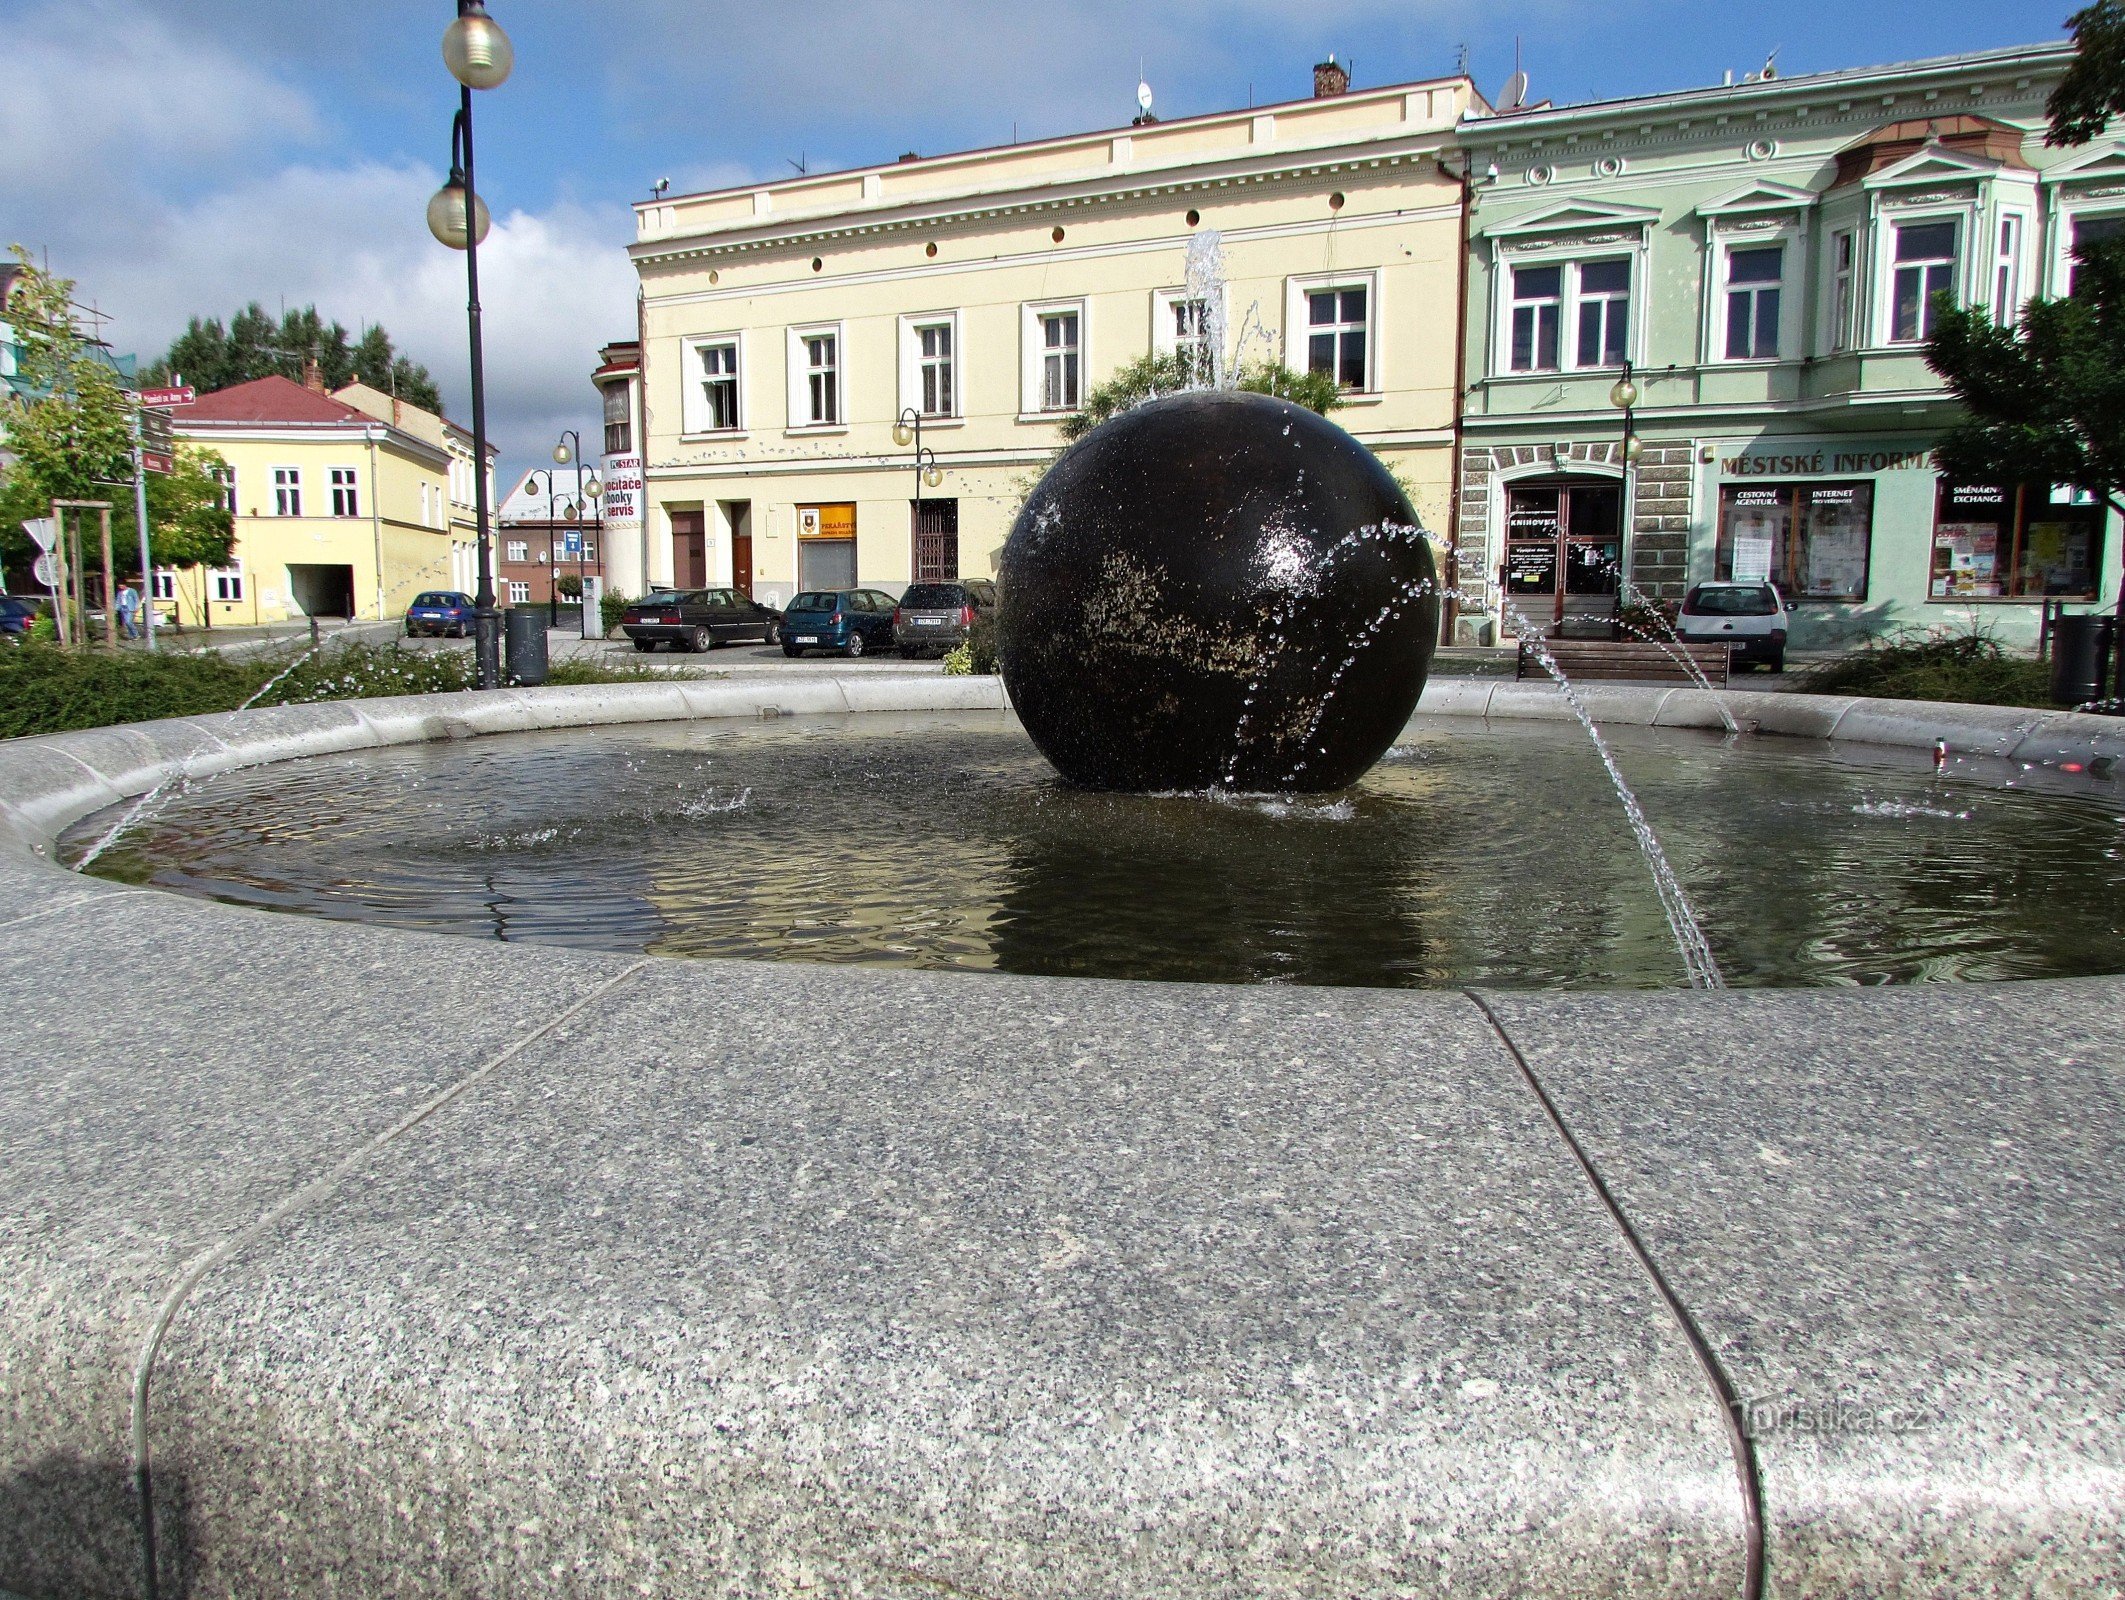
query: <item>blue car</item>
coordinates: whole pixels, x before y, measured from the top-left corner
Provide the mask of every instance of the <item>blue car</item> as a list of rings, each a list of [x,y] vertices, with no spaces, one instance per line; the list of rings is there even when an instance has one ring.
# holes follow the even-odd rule
[[[860,657],[869,650],[891,647],[896,602],[883,592],[871,589],[799,592],[785,608],[781,644],[786,656],[795,657],[809,650],[832,650],[849,657]]]
[[[475,626],[475,605],[472,596],[456,591],[431,591],[418,594],[407,609],[404,626],[407,637],[423,635],[467,637]]]

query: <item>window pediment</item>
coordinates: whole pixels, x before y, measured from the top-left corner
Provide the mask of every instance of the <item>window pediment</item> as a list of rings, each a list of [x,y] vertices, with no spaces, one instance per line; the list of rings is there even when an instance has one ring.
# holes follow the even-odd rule
[[[1764,180],[1756,180],[1709,200],[1696,209],[1696,215],[1707,220],[1729,222],[1758,217],[1780,217],[1813,207],[1818,196],[1812,191]]]
[[[2005,163],[1940,147],[1929,147],[1870,174],[1862,180],[1862,188],[1876,191],[1967,185],[1997,176],[2007,169]]]
[[[1478,230],[1481,236],[1504,241],[1525,241],[1560,235],[1592,232],[1636,238],[1660,218],[1656,209],[1583,200],[1567,201]]]
[[[2043,181],[2049,186],[2113,186],[2125,184],[2125,150],[2111,148],[2088,152],[2045,173]]]

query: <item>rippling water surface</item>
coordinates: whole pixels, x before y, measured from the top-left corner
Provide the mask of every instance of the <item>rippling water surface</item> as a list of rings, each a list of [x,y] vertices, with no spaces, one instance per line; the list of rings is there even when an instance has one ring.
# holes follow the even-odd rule
[[[1563,725],[1424,718],[1363,782],[1340,795],[1289,798],[1095,795],[1063,787],[1009,717],[973,714],[640,726],[486,738],[292,762],[203,780],[172,796],[94,863],[97,874],[265,908],[480,937],[627,951],[1176,980],[1397,986],[1680,986],[1684,975],[1637,850],[1584,736]],[[1610,736],[1733,985],[1822,984],[2077,975],[2125,970],[2125,785],[2086,778],[2068,783],[1973,759],[1936,776],[1926,754],[1618,727]],[[68,837],[70,859],[106,832],[116,812],[87,820]]]

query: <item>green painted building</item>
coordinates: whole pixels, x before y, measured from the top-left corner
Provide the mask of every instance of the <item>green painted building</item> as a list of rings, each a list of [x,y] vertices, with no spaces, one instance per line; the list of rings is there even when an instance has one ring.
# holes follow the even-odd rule
[[[1795,604],[1794,647],[1825,647],[1904,627],[1984,623],[2008,643],[2034,640],[2044,599],[2114,605],[2120,580],[2119,529],[2070,485],[1949,485],[1932,470],[1930,449],[1955,412],[1920,351],[1940,290],[2009,320],[2029,296],[2067,291],[2075,241],[2125,228],[2125,152],[2115,138],[2067,151],[2044,144],[2044,100],[2071,57],[2064,43],[1615,101],[1469,117],[1460,128],[1470,194],[1464,335],[1465,402],[1454,511],[1462,640],[1520,630],[1607,632],[1617,607],[1617,573],[1662,600],[1710,578],[1773,578]],[[1615,389],[1628,361],[1636,387],[1634,465]]]

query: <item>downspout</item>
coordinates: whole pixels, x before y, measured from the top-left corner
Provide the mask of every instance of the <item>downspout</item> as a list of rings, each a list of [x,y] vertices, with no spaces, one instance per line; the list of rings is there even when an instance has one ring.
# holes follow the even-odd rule
[[[1472,153],[1463,151],[1461,172],[1455,173],[1442,159],[1437,163],[1442,175],[1459,180],[1461,199],[1458,235],[1455,356],[1453,366],[1453,405],[1447,541],[1452,570],[1448,578],[1448,593],[1442,618],[1443,642],[1452,643],[1460,607],[1460,570],[1459,542],[1463,495],[1467,337],[1469,302],[1469,255],[1474,194]]]
[[[386,613],[383,576],[383,552],[376,438],[374,430],[368,430],[367,437],[370,472],[370,492],[372,527],[375,556],[375,586],[378,621],[386,620]]]

